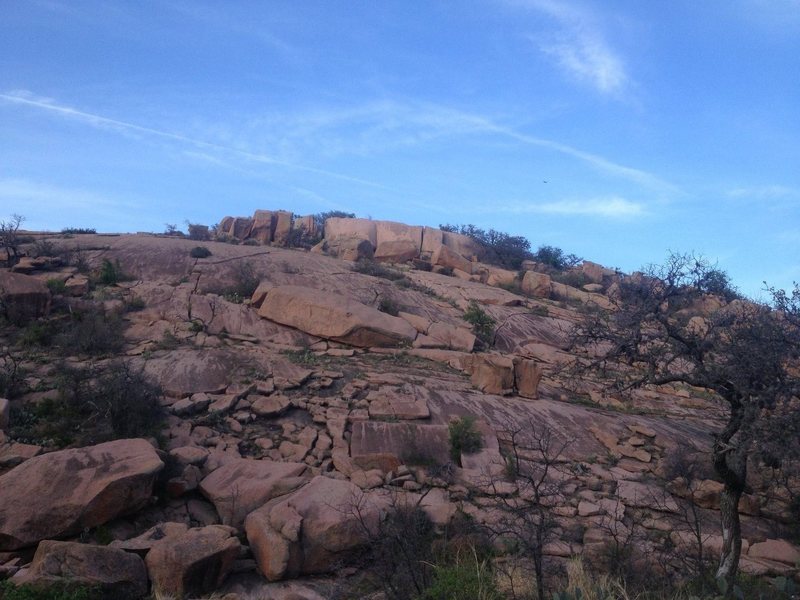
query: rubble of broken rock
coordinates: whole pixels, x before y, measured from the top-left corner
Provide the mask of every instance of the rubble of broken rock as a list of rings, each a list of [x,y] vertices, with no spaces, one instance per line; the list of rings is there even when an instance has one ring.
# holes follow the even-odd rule
[[[670,538],[675,547],[691,546],[691,535],[682,524],[686,497],[693,496],[709,554],[719,553],[718,508],[721,485],[714,480],[707,455],[722,409],[700,390],[667,386],[638,390],[630,399],[616,395],[604,381],[573,381],[560,370],[570,359],[567,336],[588,305],[608,310],[618,274],[588,262],[582,266],[583,287],[569,287],[528,264],[522,276],[480,262],[480,250],[466,236],[381,221],[334,219],[313,252],[283,248],[292,227],[292,217],[260,210],[252,219],[228,218],[221,223],[227,235],[272,246],[204,242],[212,255],[191,259],[192,240],[149,235],[81,236],[79,240],[42,235],[53,247],[78,253],[91,272],[107,259],[127,275],[115,284],[97,285],[68,260],[23,260],[21,268],[0,271],[2,302],[13,318],[3,327],[4,375],[15,369],[13,397],[0,400],[0,576],[16,583],[81,582],[135,598],[149,592],[183,598],[217,591],[232,599],[255,591],[271,598],[325,598],[345,578],[358,576],[347,562],[397,506],[419,506],[438,529],[464,517],[480,525],[497,519],[496,497],[523,493],[506,473],[512,431],[525,448],[527,433],[542,428],[566,443],[559,458],[560,492],[550,507],[557,524],[544,554],[557,565],[572,556],[597,557],[613,532],[627,530],[634,521],[647,537]],[[121,359],[159,385],[164,428],[142,438],[107,440],[81,448],[55,438],[38,438],[25,429],[44,409],[60,402],[59,369]],[[800,549],[782,537],[789,514],[786,499],[770,494],[756,472],[741,505],[744,544],[741,567],[747,574],[797,576]],[[92,357],[75,349],[23,343],[24,333],[64,311],[86,310],[87,305],[118,315],[124,324],[121,350]],[[480,451],[453,457],[448,424],[465,416],[473,417],[482,440]],[[703,468],[691,491],[670,476],[670,459],[678,453],[697,455]],[[482,344],[462,316],[474,304],[495,321],[493,340]],[[357,272],[350,261],[366,257],[393,263],[400,277],[389,279]],[[260,285],[239,303],[243,273]]]

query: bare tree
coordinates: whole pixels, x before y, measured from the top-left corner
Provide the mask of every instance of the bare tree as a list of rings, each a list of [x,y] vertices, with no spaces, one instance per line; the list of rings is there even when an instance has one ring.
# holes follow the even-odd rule
[[[723,579],[732,590],[741,551],[741,529],[738,510],[739,499],[747,489],[748,461],[757,445],[759,421],[790,404],[800,385],[797,373],[790,364],[796,360],[800,338],[800,319],[784,318],[800,314],[800,294],[789,296],[772,293],[777,304],[783,301],[782,311],[778,312],[768,305],[734,298],[734,293],[727,294],[730,301],[719,295],[720,272],[705,261],[689,255],[673,254],[662,267],[650,267],[643,275],[622,280],[615,301],[615,310],[588,315],[584,323],[576,327],[572,346],[575,351],[586,350],[586,359],[576,364],[579,371],[592,370],[613,377],[619,390],[630,390],[640,386],[682,383],[708,390],[727,410],[726,423],[713,435],[712,462],[716,474],[724,485],[720,505],[723,546],[716,576]]]
[[[489,477],[490,481],[486,487],[492,494],[499,516],[484,526],[494,538],[513,543],[521,556],[530,560],[533,565],[538,598],[546,598],[546,582],[545,547],[554,537],[558,524],[551,509],[564,500],[564,484],[571,477],[564,467],[562,456],[571,440],[557,437],[549,427],[531,419],[526,422],[509,424],[498,433],[505,447],[506,457],[505,479],[497,475]],[[509,493],[507,482],[513,482],[516,486],[515,493]]]
[[[19,214],[15,214],[7,221],[0,221],[0,244],[6,252],[10,266],[16,264],[19,260],[19,247],[21,243],[19,232],[20,227],[25,218]]]

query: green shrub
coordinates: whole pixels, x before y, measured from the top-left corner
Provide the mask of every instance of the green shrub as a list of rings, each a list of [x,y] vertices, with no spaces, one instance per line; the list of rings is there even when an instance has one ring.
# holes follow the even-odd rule
[[[86,228],[66,227],[61,230],[62,234],[76,235],[83,234],[96,234],[96,228]]]
[[[100,589],[74,583],[63,583],[44,585],[34,585],[28,584],[16,586],[9,581],[0,581],[0,600],[100,600],[103,596]]]
[[[113,262],[108,259],[103,259],[98,276],[99,283],[106,285],[115,285],[119,282],[127,279],[127,276],[123,272],[119,260]]]
[[[547,265],[557,270],[563,271],[576,266],[582,262],[581,258],[573,254],[566,254],[559,248],[547,245],[541,245],[532,256],[533,260]]]
[[[481,434],[476,427],[476,420],[474,416],[468,415],[457,419],[450,422],[448,427],[449,431],[450,453],[454,462],[460,462],[460,457],[462,453],[471,454],[479,451],[483,446],[483,439]]]
[[[192,248],[190,252],[190,256],[197,259],[206,258],[212,255],[211,251],[207,247],[203,246],[197,246]]]
[[[464,320],[472,324],[474,333],[480,341],[488,346],[492,345],[495,329],[496,321],[487,313],[473,300],[463,316]]]
[[[46,280],[46,284],[52,295],[57,295],[64,294],[66,287],[65,281],[58,279],[51,279]]]
[[[70,320],[56,337],[55,342],[61,349],[63,354],[70,355],[85,355],[96,356],[120,352],[125,342],[123,335],[123,322],[120,316],[115,313],[108,314],[101,310],[93,309],[85,312],[74,311]]]
[[[392,316],[398,316],[400,309],[399,305],[391,298],[387,297],[383,297],[379,302],[378,309],[381,312],[388,314]]]
[[[451,565],[434,567],[434,575],[432,585],[426,589],[421,600],[502,600],[503,596],[497,589],[493,574],[488,561],[479,561],[476,557],[465,561],[460,560]]]

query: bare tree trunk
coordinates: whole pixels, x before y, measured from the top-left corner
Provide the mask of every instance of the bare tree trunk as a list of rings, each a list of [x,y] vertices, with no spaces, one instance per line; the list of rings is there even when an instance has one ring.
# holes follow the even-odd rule
[[[739,501],[743,492],[735,487],[726,485],[721,494],[720,503],[721,522],[723,543],[719,566],[716,573],[716,579],[723,578],[728,585],[728,591],[732,590],[735,579],[737,573],[742,544],[740,519],[738,509]]]

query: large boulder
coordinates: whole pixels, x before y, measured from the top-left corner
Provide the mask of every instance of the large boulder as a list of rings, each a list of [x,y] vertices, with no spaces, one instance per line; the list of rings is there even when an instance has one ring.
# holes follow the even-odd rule
[[[403,319],[389,315],[346,296],[330,292],[297,286],[278,286],[269,291],[258,312],[259,316],[300,330],[315,336],[362,347],[383,346],[395,346],[412,342],[416,336],[416,331],[408,322]]]
[[[431,258],[432,264],[443,267],[455,269],[471,274],[472,266],[471,261],[455,251],[444,245],[442,245],[434,252]]]
[[[97,588],[108,598],[139,598],[145,595],[148,589],[148,579],[144,561],[137,555],[119,549],[81,543],[46,540],[39,544],[30,566],[18,576],[14,578],[14,583],[42,586],[64,583],[85,585]]]
[[[511,358],[497,354],[476,354],[473,358],[471,366],[471,381],[477,388],[486,393],[493,394],[509,394],[513,392],[515,379],[514,364]]]
[[[419,248],[414,242],[407,240],[394,240],[379,243],[374,253],[374,257],[376,261],[399,263],[410,261],[419,255]]]
[[[469,259],[476,258],[479,260],[485,255],[486,249],[480,243],[470,236],[452,232],[443,232],[443,244],[456,253]]]
[[[387,221],[376,221],[376,249],[375,256],[376,260],[396,262],[404,262],[418,257],[421,249],[423,234],[423,226],[410,226],[402,223]]]
[[[272,242],[275,229],[275,223],[276,219],[273,211],[260,210],[256,210],[253,217],[251,226],[246,236],[250,239],[254,239],[262,243],[268,243]]]
[[[369,219],[362,219],[333,217],[326,220],[324,226],[324,239],[330,242],[339,239],[350,239],[355,238],[369,241],[374,249],[377,245],[377,231],[376,222]]]
[[[237,539],[232,528],[220,525],[210,525],[202,528],[192,529],[179,536],[167,537],[153,544],[145,559],[155,596],[162,597],[168,594],[178,599],[211,592],[221,585],[232,569],[234,562],[240,553],[241,545]]]
[[[450,459],[449,428],[445,425],[433,425],[404,422],[369,421],[352,422],[352,433],[350,441],[350,453],[354,464],[365,470],[376,468],[386,471],[392,470],[406,461],[429,462],[435,464],[446,464]]]
[[[305,476],[307,465],[300,463],[282,463],[266,460],[244,459],[235,459],[215,470],[201,481],[199,487],[204,496],[213,503],[224,524],[240,527],[247,514],[274,498],[292,492],[308,480]]]
[[[444,232],[441,229],[428,227],[423,227],[422,241],[420,251],[421,256],[429,261],[432,256],[443,244],[443,236]]]
[[[0,271],[0,314],[13,323],[21,323],[31,319],[47,315],[50,308],[51,294],[45,283],[31,276],[5,271]]]
[[[325,242],[325,247],[328,254],[343,260],[356,261],[360,259],[372,259],[374,256],[374,246],[367,240],[355,237],[351,238],[338,238],[329,242]]]
[[[513,358],[514,368],[514,372],[515,386],[519,395],[528,398],[534,399],[538,398],[538,387],[543,373],[537,361],[520,357]]]
[[[245,524],[247,538],[259,569],[269,580],[273,581],[302,574],[314,574],[332,571],[347,555],[365,544],[370,533],[375,533],[388,504],[383,496],[365,494],[352,482],[319,476],[291,495],[269,503],[248,515]]]
[[[752,558],[759,558],[791,565],[796,565],[800,564],[800,547],[796,546],[785,540],[767,539],[766,541],[753,544],[749,549],[748,556]]]
[[[289,239],[291,233],[293,220],[293,213],[281,210],[274,213],[275,223],[272,242],[279,245],[286,245]]]
[[[524,293],[530,296],[540,298],[550,298],[552,283],[549,275],[532,271],[526,271],[521,283],[521,288]]]
[[[117,517],[137,511],[149,503],[156,476],[164,465],[152,445],[141,438],[115,441],[84,448],[64,450],[35,457],[24,462],[0,478],[0,551],[13,550],[33,545],[42,540],[76,534],[85,529],[103,524]]]

